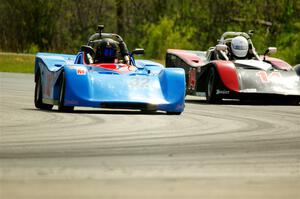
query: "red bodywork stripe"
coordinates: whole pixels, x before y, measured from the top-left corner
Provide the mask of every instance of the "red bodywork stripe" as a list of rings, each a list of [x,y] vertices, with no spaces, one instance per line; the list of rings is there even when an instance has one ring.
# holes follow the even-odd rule
[[[132,71],[136,68],[135,67],[130,65],[125,64],[109,63],[101,63],[91,64],[87,64],[86,56],[84,54],[83,58],[84,56],[84,64],[90,66],[95,67],[99,67],[115,71],[115,72],[122,73],[120,72],[124,73]]]
[[[215,64],[221,79],[224,85],[230,90],[238,92],[239,90],[239,86],[237,74],[236,69],[233,63],[229,61],[214,61],[213,63]]]
[[[130,65],[125,64],[121,64],[107,63],[100,63],[98,64],[90,64],[89,66],[105,68],[106,69],[112,70],[119,73],[123,73],[130,72],[135,70],[135,67]]]
[[[117,70],[118,68],[116,64],[112,63],[103,63],[99,64],[90,64],[90,66],[99,67],[105,68],[106,69]]]

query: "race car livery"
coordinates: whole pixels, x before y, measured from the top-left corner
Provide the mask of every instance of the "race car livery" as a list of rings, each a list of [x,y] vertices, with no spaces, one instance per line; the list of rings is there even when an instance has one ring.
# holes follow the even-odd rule
[[[184,68],[186,77],[186,94],[190,95],[205,96],[209,103],[213,103],[220,102],[224,99],[272,99],[285,100],[298,105],[300,100],[300,82],[298,68],[294,68],[284,61],[279,59],[267,56],[269,54],[275,53],[277,49],[273,47],[269,47],[263,55],[258,55],[248,34],[244,32],[225,32],[221,37],[217,45],[208,49],[208,51],[193,51],[173,49],[168,49],[166,57],[166,67]],[[243,37],[248,42],[247,47],[240,46],[236,49],[246,50],[242,57],[234,56],[231,49],[232,45],[231,43],[235,37]]]
[[[54,105],[58,105],[58,110],[67,112],[72,111],[76,106],[89,107],[127,109],[135,109],[149,111],[164,111],[170,114],[182,114],[185,104],[185,79],[184,70],[179,68],[164,68],[161,64],[147,60],[135,60],[134,55],[143,53],[144,49],[135,49],[130,53],[125,43],[119,35],[111,33],[102,33],[104,26],[98,26],[98,32],[90,36],[87,45],[82,45],[77,55],[73,55],[46,53],[37,53],[35,63],[35,106],[40,109],[50,110]]]

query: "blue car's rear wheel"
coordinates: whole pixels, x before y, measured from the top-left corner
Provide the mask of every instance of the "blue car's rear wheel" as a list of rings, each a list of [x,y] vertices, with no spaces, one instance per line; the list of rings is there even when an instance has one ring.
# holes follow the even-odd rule
[[[62,112],[72,112],[74,110],[74,106],[66,106],[64,105],[65,91],[66,85],[66,81],[65,77],[64,72],[62,72],[62,76],[60,86],[60,93],[58,105],[58,110]]]
[[[53,107],[53,105],[43,103],[42,99],[43,97],[42,87],[42,83],[40,74],[38,74],[37,77],[35,85],[35,90],[34,99],[35,107],[43,110],[51,110]]]

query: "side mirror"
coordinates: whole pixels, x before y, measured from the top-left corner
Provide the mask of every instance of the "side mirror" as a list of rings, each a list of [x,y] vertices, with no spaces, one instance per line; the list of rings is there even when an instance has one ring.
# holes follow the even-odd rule
[[[144,54],[144,49],[140,48],[136,48],[138,49],[134,49],[132,52],[132,54],[140,55]]]
[[[271,54],[273,54],[277,52],[277,48],[275,47],[267,47],[269,48],[265,51],[264,56],[264,61],[266,56],[266,55]]]
[[[270,47],[265,51],[264,55],[271,54],[273,54],[277,52],[277,48],[275,47]]]
[[[248,33],[249,36],[252,37],[254,33],[254,30],[249,30]]]
[[[227,45],[221,44],[217,44],[215,48],[217,51],[223,51],[227,50]]]

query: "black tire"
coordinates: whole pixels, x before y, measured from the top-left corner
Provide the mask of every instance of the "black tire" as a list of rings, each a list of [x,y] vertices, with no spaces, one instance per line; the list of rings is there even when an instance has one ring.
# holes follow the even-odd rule
[[[217,103],[221,101],[221,98],[218,97],[216,93],[218,82],[219,84],[219,77],[217,72],[215,68],[213,67],[212,66],[209,70],[208,74],[207,83],[206,94],[206,98],[207,102],[212,104]]]
[[[169,115],[181,115],[182,112],[166,112],[168,116]]]
[[[156,110],[147,110],[141,109],[140,111],[144,114],[153,114],[157,112]]]
[[[35,90],[34,99],[35,107],[39,109],[46,110],[51,110],[53,107],[53,105],[43,103],[42,100],[43,96],[42,95],[43,91],[42,93],[42,83],[40,74],[38,74],[37,77],[37,79],[35,83]]]
[[[60,92],[58,104],[58,110],[61,112],[72,112],[74,110],[74,106],[64,106],[64,102],[65,92],[66,82],[65,84],[66,80],[65,77],[64,72],[62,72],[62,76],[60,86]]]

